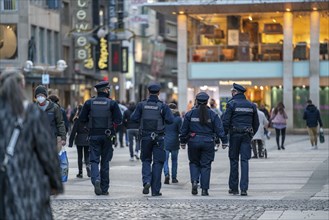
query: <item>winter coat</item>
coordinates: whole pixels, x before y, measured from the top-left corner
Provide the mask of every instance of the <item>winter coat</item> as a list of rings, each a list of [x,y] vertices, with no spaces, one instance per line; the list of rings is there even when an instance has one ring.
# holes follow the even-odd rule
[[[124,110],[123,117],[123,125],[128,129],[139,129],[139,123],[136,122],[131,120],[130,117],[133,112],[134,112],[135,108],[135,107],[133,108],[128,108],[125,112]]]
[[[5,193],[0,197],[4,196],[5,204],[5,219],[44,219],[42,220],[52,219],[52,213],[50,205],[50,198],[51,188],[60,193],[63,192],[63,188],[57,151],[52,141],[49,123],[43,123],[47,120],[47,114],[39,110],[36,105],[30,104],[27,108],[27,112],[23,127],[19,135],[14,151],[14,156],[10,158],[7,167],[7,173],[8,183],[1,186],[5,188]],[[0,162],[2,163],[5,150],[11,138],[12,133],[16,120],[12,115],[7,104],[0,100]]]
[[[274,114],[274,111],[272,111],[271,122],[272,123],[274,128],[280,129],[285,128],[287,123],[286,124],[286,120],[288,119],[288,117],[285,111],[284,110],[282,115],[279,111],[277,114]]]
[[[164,142],[165,150],[171,151],[175,150],[179,150],[179,143],[180,145],[179,139],[180,129],[182,124],[182,120],[178,111],[174,110],[172,110],[174,116],[174,120],[172,124],[165,124],[165,135]]]
[[[317,127],[319,122],[321,128],[323,126],[322,121],[321,119],[319,110],[312,104],[311,104],[307,106],[304,112],[303,119],[307,121],[306,122],[307,127]]]
[[[257,131],[254,135],[252,140],[263,140],[265,139],[264,128],[265,127],[268,125],[268,121],[265,115],[262,111],[258,110],[257,110],[259,122],[259,126]]]
[[[69,139],[69,147],[72,147],[73,145],[73,140],[75,144],[77,146],[89,146],[88,140],[88,129],[86,123],[83,123],[78,119],[77,118],[74,122],[71,133]]]

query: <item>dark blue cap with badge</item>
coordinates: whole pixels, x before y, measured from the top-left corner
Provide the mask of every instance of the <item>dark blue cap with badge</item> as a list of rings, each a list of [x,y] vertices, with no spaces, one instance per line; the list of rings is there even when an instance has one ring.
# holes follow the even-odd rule
[[[110,88],[109,83],[108,81],[102,81],[98,83],[94,86],[97,90],[99,90],[105,88]]]
[[[242,86],[238,84],[234,83],[233,84],[233,88],[230,90],[235,90],[242,93],[246,92],[246,89]]]
[[[201,92],[197,94],[196,97],[197,100],[199,104],[204,104],[208,102],[209,96],[208,94],[204,92]]]
[[[161,88],[160,84],[158,83],[150,83],[148,87],[148,91],[152,94],[155,94],[159,92]]]

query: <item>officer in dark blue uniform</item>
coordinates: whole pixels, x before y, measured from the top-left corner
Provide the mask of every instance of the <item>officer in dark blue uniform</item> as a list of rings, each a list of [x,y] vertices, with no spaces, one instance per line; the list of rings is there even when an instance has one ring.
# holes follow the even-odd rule
[[[230,165],[229,188],[229,193],[234,195],[239,194],[238,186],[239,182],[239,155],[241,162],[241,175],[240,184],[241,196],[247,196],[248,185],[249,181],[249,166],[248,162],[251,157],[251,140],[254,134],[257,130],[259,125],[259,121],[256,106],[245,98],[244,92],[247,90],[242,86],[234,83],[232,90],[231,88],[232,98],[228,102],[226,106],[226,110],[222,117],[225,134],[229,134],[229,153]]]
[[[211,110],[207,105],[209,97],[205,92],[199,92],[196,97],[197,105],[188,112],[185,115],[181,129],[181,133],[180,138],[181,146],[184,150],[187,142],[188,144],[188,153],[190,172],[192,187],[192,194],[194,195],[198,194],[198,184],[200,178],[202,192],[202,196],[209,196],[208,191],[210,183],[211,164],[215,156],[215,150],[214,148],[215,144],[219,144],[219,138],[225,148],[228,144],[228,140],[225,134],[221,120],[216,113]]]
[[[90,157],[91,171],[91,181],[94,186],[95,195],[108,195],[109,183],[109,163],[112,159],[113,153],[112,141],[115,136],[115,127],[122,122],[122,115],[117,103],[109,98],[110,87],[108,81],[103,81],[95,85],[97,92],[97,96],[86,101],[81,111],[79,118],[81,122],[88,122],[89,132]],[[99,162],[100,164],[100,171],[99,168]]]
[[[164,137],[165,123],[169,124],[173,123],[174,118],[169,107],[158,99],[159,92],[161,88],[158,83],[153,83],[148,86],[148,90],[150,94],[149,98],[139,103],[131,116],[131,120],[140,123],[141,150],[142,172],[143,190],[143,194],[148,194],[151,186],[152,196],[161,196],[160,190],[161,188],[161,176],[164,163],[166,158],[166,154],[164,148]],[[152,155],[153,157],[153,164],[152,161]]]

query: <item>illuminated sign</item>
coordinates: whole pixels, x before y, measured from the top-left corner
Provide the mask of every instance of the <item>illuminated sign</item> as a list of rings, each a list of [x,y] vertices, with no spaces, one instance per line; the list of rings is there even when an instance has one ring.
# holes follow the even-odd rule
[[[121,50],[121,72],[124,73],[128,73],[128,47],[122,47]]]
[[[226,81],[219,81],[219,85],[233,85],[233,83],[236,83],[242,85],[252,85],[252,81],[235,81],[230,80]]]
[[[100,41],[100,55],[98,63],[98,68],[102,70],[107,69],[108,65],[108,58],[109,54],[108,51],[108,47],[107,40],[105,38],[101,38]]]

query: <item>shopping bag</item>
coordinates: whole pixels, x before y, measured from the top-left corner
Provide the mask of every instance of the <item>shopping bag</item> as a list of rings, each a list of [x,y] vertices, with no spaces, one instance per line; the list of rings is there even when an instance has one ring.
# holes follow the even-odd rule
[[[324,133],[325,132],[321,131],[319,133],[319,139],[320,143],[324,143],[325,141]]]
[[[69,162],[67,156],[66,150],[64,149],[62,149],[59,153],[60,166],[61,170],[61,174],[62,182],[67,182],[68,176],[69,166]]]

